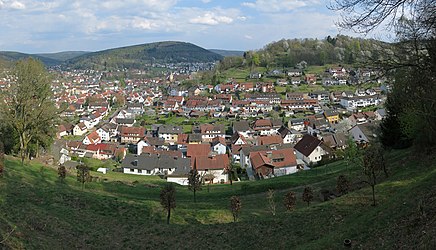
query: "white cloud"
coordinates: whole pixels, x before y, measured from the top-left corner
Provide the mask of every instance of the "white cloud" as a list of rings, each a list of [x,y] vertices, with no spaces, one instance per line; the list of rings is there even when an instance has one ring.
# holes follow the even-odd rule
[[[252,40],[253,38],[253,37],[249,35],[246,35],[243,37],[249,40]]]
[[[157,25],[153,22],[150,20],[142,18],[136,17],[135,19],[131,21],[131,25],[134,29],[135,28],[143,30],[152,30],[152,29],[157,27]]]
[[[319,0],[257,0],[254,2],[243,2],[241,5],[246,7],[253,8],[261,12],[280,12],[289,11],[303,7],[312,5],[320,3],[319,2]]]
[[[17,1],[4,0],[0,0],[0,9],[7,9],[18,10],[22,10],[26,8],[26,6],[23,2]]]
[[[215,25],[222,24],[229,24],[233,22],[233,18],[226,16],[224,16],[218,15],[212,12],[207,12],[202,15],[190,19],[189,22],[193,24]]]
[[[204,3],[209,3],[213,0],[200,0]]]

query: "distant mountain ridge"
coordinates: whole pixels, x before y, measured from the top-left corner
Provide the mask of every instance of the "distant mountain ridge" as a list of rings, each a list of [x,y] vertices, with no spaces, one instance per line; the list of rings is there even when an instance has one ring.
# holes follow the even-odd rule
[[[0,59],[1,59],[7,62],[16,61],[27,58],[32,57],[41,61],[47,66],[51,66],[58,65],[62,63],[62,61],[47,57],[35,54],[29,54],[11,51],[0,51]]]
[[[209,51],[216,53],[225,57],[230,56],[243,56],[243,55],[245,51],[230,50],[214,49],[209,49]]]
[[[173,41],[166,41],[115,48],[95,52],[77,51],[69,51],[54,53],[47,53],[31,54],[9,51],[0,51],[0,59],[7,61],[15,61],[26,58],[31,57],[41,60],[47,66],[61,65],[77,69],[113,69],[136,68],[144,68],[145,65],[155,64],[176,63],[183,63],[214,62],[222,59],[223,55],[211,51],[190,43]]]
[[[92,52],[86,51],[62,51],[64,52],[50,53],[44,53],[34,54],[41,57],[42,57],[51,59],[62,62],[72,59],[76,57],[81,56]]]
[[[152,64],[179,63],[183,62],[187,63],[210,62],[221,60],[223,56],[193,44],[184,42],[167,41],[165,42],[160,42],[137,45],[111,49],[89,53],[76,57],[66,61],[66,66],[77,69],[112,69],[135,68],[144,68],[146,64],[150,65]]]

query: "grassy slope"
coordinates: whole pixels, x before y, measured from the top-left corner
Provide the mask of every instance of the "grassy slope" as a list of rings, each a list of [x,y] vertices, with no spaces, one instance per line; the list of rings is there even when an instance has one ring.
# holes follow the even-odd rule
[[[365,248],[431,248],[436,242],[432,236],[436,235],[436,171],[434,162],[426,163],[410,157],[410,151],[397,151],[389,155],[391,176],[376,187],[379,206],[370,207],[370,188],[364,188],[329,202],[321,202],[317,196],[321,188],[334,189],[337,175],[345,173],[357,181],[358,171],[352,168],[348,169],[340,162],[314,170],[264,181],[211,186],[209,193],[206,186],[199,194],[195,205],[192,200],[192,194],[184,187],[177,187],[177,207],[171,220],[173,224],[168,227],[165,223],[165,215],[159,204],[159,186],[166,183],[155,177],[130,176],[114,173],[104,176],[105,181],[89,183],[83,192],[72,176],[68,177],[65,183],[59,183],[54,170],[35,164],[21,168],[17,160],[7,159],[7,174],[0,182],[0,242],[5,238],[3,245],[14,248],[132,248],[212,248],[265,248],[271,246],[275,248],[332,249],[341,247],[343,239],[352,238],[354,247]],[[231,223],[232,218],[228,208],[231,195],[241,195],[242,211],[239,223]],[[281,200],[287,190],[297,191],[298,208],[292,212],[285,212]],[[300,199],[304,184],[315,187],[316,197],[312,206],[306,207]],[[265,192],[270,188],[276,189],[277,215],[272,217],[268,211]],[[417,206],[421,200],[426,216],[422,217]]]

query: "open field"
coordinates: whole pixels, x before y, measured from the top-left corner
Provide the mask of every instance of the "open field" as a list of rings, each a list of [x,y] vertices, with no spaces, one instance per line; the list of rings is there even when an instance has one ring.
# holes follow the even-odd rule
[[[354,248],[374,249],[379,248],[433,248],[436,244],[436,176],[435,159],[425,160],[417,157],[409,150],[391,152],[387,155],[390,177],[380,177],[381,183],[375,187],[378,203],[376,207],[371,206],[371,191],[369,187],[358,188],[346,195],[323,203],[318,195],[321,189],[334,190],[337,176],[343,173],[356,184],[362,177],[358,168],[348,167],[341,161],[292,175],[254,182],[246,182],[224,185],[204,186],[197,196],[197,203],[193,202],[192,192],[178,185],[176,194],[177,206],[171,218],[171,225],[165,225],[165,214],[159,203],[159,192],[165,181],[157,177],[136,176],[113,173],[104,176],[93,172],[92,176],[99,176],[101,181],[88,183],[83,191],[75,179],[75,172],[70,173],[64,183],[60,182],[54,169],[34,163],[21,167],[18,160],[8,157],[6,161],[6,174],[0,181],[0,245],[7,248],[51,249],[68,248],[168,248],[197,249],[212,248],[263,249],[269,247],[280,249],[340,249],[344,239],[351,239]],[[239,221],[233,224],[229,206],[229,198],[234,195],[241,196],[242,208]],[[297,193],[297,208],[291,212],[286,212],[282,203],[284,193],[291,190]],[[301,201],[301,192],[306,185],[314,188],[315,198],[310,207]],[[266,192],[274,188],[277,214],[273,216],[268,208]]]

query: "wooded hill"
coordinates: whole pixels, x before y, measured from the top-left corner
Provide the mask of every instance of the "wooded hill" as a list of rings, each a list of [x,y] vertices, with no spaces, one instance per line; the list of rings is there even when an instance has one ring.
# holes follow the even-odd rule
[[[56,59],[43,56],[34,54],[29,54],[17,52],[9,51],[0,51],[0,60],[4,61],[5,62],[12,62],[27,58],[32,57],[39,60],[45,64],[47,66],[52,66],[57,65],[62,63],[62,61]]]
[[[66,64],[72,68],[81,69],[103,69],[144,68],[144,64],[150,64],[183,63],[214,62],[224,58],[220,55],[190,43],[169,41],[167,42],[161,42],[138,45],[119,48],[90,53],[77,57],[67,61]]]
[[[372,39],[354,38],[341,35],[334,37],[328,37],[324,39],[283,39],[279,41],[270,43],[263,48],[259,50],[245,52],[243,58],[229,57],[221,61],[220,69],[225,70],[231,68],[257,66],[272,68],[286,68],[298,66],[305,66],[300,64],[311,65],[338,64],[353,64],[367,61],[368,60],[380,60],[383,54],[392,51],[391,44]]]

